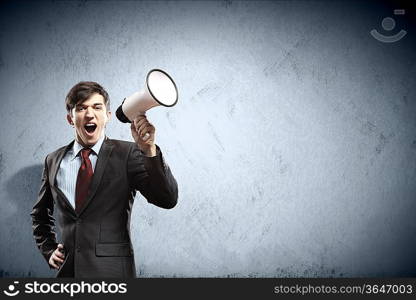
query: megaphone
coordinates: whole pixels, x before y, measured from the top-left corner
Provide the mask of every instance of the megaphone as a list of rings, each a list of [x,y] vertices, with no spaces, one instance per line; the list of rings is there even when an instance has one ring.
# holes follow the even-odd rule
[[[116,115],[119,120],[124,123],[131,123],[138,115],[145,115],[146,111],[153,107],[158,106],[172,107],[178,102],[178,93],[176,85],[172,78],[164,71],[159,69],[153,69],[147,73],[144,89],[136,92],[124,99],[122,103],[116,111]]]

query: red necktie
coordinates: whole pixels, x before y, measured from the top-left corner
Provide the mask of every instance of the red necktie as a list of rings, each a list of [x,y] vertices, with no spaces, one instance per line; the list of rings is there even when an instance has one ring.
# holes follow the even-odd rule
[[[92,150],[88,148],[81,149],[81,154],[82,160],[81,165],[79,169],[76,185],[75,209],[78,214],[81,210],[87,197],[90,184],[92,180],[93,172],[92,165],[89,156]]]

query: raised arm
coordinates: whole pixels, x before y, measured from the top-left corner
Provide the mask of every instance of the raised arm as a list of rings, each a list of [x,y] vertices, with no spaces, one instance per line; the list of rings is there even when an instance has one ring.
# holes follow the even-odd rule
[[[138,116],[131,125],[131,132],[135,142],[130,151],[128,164],[129,182],[131,187],[140,191],[143,196],[151,203],[163,208],[172,208],[176,205],[178,196],[178,188],[177,183],[164,159],[161,151],[159,147],[155,145],[155,127],[149,122],[145,116]]]

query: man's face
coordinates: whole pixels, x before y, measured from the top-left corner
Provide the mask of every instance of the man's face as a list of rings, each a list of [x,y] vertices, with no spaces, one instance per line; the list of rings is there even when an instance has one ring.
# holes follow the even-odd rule
[[[76,135],[76,141],[85,147],[92,146],[97,142],[104,133],[105,127],[111,116],[111,112],[107,111],[103,96],[97,93],[95,93],[82,103],[77,104],[67,116],[67,119],[70,124],[74,126]]]

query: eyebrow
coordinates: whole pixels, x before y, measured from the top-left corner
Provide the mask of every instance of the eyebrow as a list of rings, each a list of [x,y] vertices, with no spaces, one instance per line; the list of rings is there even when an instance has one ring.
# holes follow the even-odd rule
[[[94,103],[90,106],[104,105],[104,103]],[[80,107],[87,106],[89,105],[81,104],[76,104],[76,107]]]

